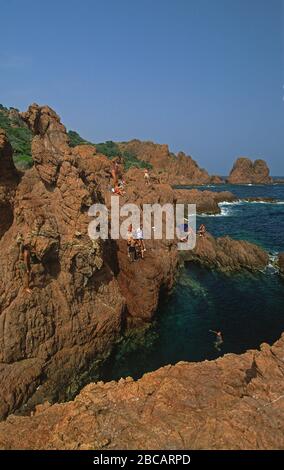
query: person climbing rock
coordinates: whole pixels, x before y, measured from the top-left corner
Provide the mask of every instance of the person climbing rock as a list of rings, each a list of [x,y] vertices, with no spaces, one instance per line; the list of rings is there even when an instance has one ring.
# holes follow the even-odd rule
[[[146,185],[149,185],[150,181],[150,176],[149,171],[150,170],[146,169],[144,171],[144,180]]]
[[[201,224],[199,228],[198,233],[200,238],[204,238],[206,233],[206,228],[204,224]]]
[[[216,339],[214,343],[214,345],[215,349],[219,352],[221,351],[220,347],[223,343],[223,339],[221,331],[208,330],[211,332],[215,334],[216,335]]]

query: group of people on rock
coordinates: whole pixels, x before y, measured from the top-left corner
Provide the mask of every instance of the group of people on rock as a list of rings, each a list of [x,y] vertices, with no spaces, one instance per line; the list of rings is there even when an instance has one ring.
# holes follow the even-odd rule
[[[146,249],[143,237],[143,230],[141,226],[139,226],[135,231],[131,223],[128,228],[127,235],[127,240],[128,256],[130,260],[130,262],[133,262],[139,259],[139,258],[144,259],[144,253]]]

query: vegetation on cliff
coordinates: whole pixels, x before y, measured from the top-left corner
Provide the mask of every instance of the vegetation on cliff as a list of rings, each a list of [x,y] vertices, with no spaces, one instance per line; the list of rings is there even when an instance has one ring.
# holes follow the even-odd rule
[[[8,136],[10,142],[13,148],[14,154],[14,161],[19,168],[26,169],[32,166],[31,146],[32,134],[31,132],[21,118],[20,118],[18,109],[12,108],[7,108],[0,104],[0,128],[4,129]]]
[[[30,168],[33,164],[31,153],[31,144],[32,136],[31,132],[20,116],[19,110],[15,108],[8,108],[0,104],[0,128],[3,128],[6,132],[14,152],[14,161],[17,167],[24,170]],[[116,143],[112,141],[108,141],[96,144],[88,141],[81,137],[76,131],[70,130],[68,134],[70,145],[72,147],[79,145],[94,145],[96,148],[98,153],[102,153],[111,159],[115,157],[121,157],[124,161],[126,170],[133,167],[140,168],[152,168],[152,165],[137,158],[132,151],[121,151]]]
[[[95,145],[97,152],[105,155],[109,158],[112,159],[116,157],[121,157],[124,161],[126,171],[127,170],[134,167],[137,168],[146,168],[151,169],[152,165],[149,163],[137,158],[134,152],[126,151],[121,151],[119,147],[116,143],[112,141],[108,141],[96,144],[94,144],[83,139],[77,132],[73,131],[69,131],[68,133],[70,145],[71,147],[75,147],[77,145],[82,145],[86,144],[91,145]]]

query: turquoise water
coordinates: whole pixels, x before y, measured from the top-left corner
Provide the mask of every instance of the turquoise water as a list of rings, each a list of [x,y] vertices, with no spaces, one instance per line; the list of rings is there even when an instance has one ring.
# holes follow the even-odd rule
[[[284,330],[284,282],[272,268],[257,274],[243,273],[229,276],[190,264],[181,273],[174,291],[170,298],[160,305],[156,320],[146,333],[125,338],[117,347],[104,372],[103,380],[109,380],[129,376],[139,378],[145,373],[167,364],[173,364],[179,361],[198,361],[206,359],[212,359],[229,352],[240,353],[252,348],[257,348],[263,342],[273,343]],[[266,203],[242,203],[221,205],[222,214],[218,216],[203,216],[199,218],[213,235],[218,236],[227,234],[235,238],[244,239],[257,243],[267,249],[272,256],[284,250],[284,203],[284,185],[254,186],[233,186],[226,185],[200,189],[221,190],[229,190],[239,198],[251,197],[276,198],[280,203],[276,204]],[[209,329],[222,331],[224,342],[219,352],[214,347],[215,336]]]

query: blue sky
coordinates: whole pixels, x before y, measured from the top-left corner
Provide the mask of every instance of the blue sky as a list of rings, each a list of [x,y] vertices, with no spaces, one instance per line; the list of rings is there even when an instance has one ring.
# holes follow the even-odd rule
[[[24,110],[31,103],[48,104],[56,110],[67,127],[79,131],[82,136],[93,141],[139,139],[167,143],[172,151],[184,150],[212,173],[227,174],[236,156],[245,155],[255,158],[266,158],[273,174],[284,175],[284,12],[283,0],[50,0],[46,2],[31,0],[11,0],[1,4],[0,53],[0,103]]]

